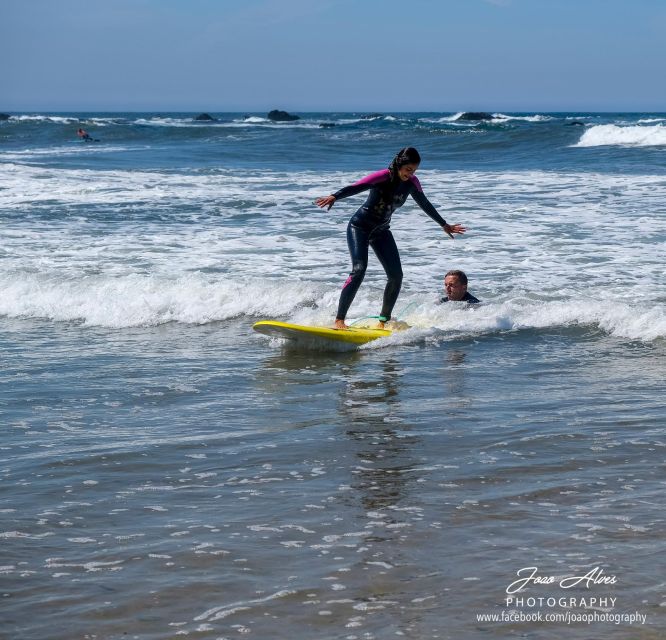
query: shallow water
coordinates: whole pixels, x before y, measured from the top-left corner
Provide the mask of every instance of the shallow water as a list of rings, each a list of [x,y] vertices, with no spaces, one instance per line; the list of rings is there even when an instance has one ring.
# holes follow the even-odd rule
[[[504,590],[521,567],[538,566],[555,576],[600,566],[618,577],[618,585],[588,591],[618,598],[614,612],[642,612],[651,620],[647,626],[596,625],[613,638],[656,638],[663,618],[657,575],[663,538],[663,404],[658,399],[663,383],[663,349],[640,343],[623,344],[596,331],[526,331],[516,335],[436,340],[345,354],[317,354],[272,348],[263,337],[248,336],[243,322],[194,328],[174,325],[125,333],[122,340],[108,340],[105,332],[71,326],[17,323],[4,331],[3,344],[13,343],[19,330],[23,346],[13,350],[2,372],[4,412],[13,416],[2,445],[4,615],[13,637],[165,638],[183,634],[215,638],[245,632],[256,637],[386,638],[394,636],[446,638],[515,634],[542,638],[561,637],[562,625],[504,626],[478,623],[475,614],[503,609]],[[567,634],[588,638],[586,625],[567,628]]]

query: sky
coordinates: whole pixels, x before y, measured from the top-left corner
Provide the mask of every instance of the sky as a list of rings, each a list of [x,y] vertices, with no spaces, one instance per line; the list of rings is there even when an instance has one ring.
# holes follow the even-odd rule
[[[297,112],[328,111],[666,111],[666,0],[0,0],[0,111],[156,111],[263,112],[276,108]]]

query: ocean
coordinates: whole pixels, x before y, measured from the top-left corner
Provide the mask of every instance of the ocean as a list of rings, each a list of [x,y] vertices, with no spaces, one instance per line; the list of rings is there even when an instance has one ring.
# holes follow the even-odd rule
[[[452,113],[308,113],[295,122],[271,123],[265,113],[211,114],[217,120],[199,123],[192,114],[164,113],[16,113],[0,124],[0,413],[0,636],[13,639],[281,639],[495,638],[657,640],[666,628],[664,461],[666,450],[666,113],[497,113],[488,121],[467,121]],[[388,165],[396,151],[416,146],[423,159],[417,175],[428,197],[448,222],[466,224],[468,232],[452,241],[410,200],[392,216],[405,277],[395,313],[412,328],[349,352],[301,349],[252,332],[253,322],[270,318],[306,324],[331,324],[350,265],[344,230],[362,194],[320,211],[313,201]],[[349,320],[379,314],[385,275],[373,255]],[[448,269],[463,269],[481,305],[437,304]],[[77,140],[77,128],[84,127],[98,143]]]

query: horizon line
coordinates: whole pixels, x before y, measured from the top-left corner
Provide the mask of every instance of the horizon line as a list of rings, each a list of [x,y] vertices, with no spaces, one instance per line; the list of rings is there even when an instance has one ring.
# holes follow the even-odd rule
[[[556,109],[552,110],[524,109],[520,110],[494,109],[455,109],[435,110],[431,109],[411,110],[365,109],[340,109],[324,111],[320,110],[299,110],[275,109],[293,114],[324,113],[378,113],[383,112],[391,114],[420,113],[511,113],[519,114],[528,113],[540,114],[559,113],[609,113],[613,114],[622,113],[630,114],[635,113],[666,113],[666,108],[662,111],[654,110],[614,110]],[[172,113],[216,113],[220,114],[227,113],[231,114],[246,113],[269,113],[264,109],[216,110],[212,109],[206,110],[168,109],[164,108],[160,109],[87,109],[83,110],[71,109],[25,109],[0,110],[0,113],[11,114],[27,112],[48,113],[155,113],[163,112]]]

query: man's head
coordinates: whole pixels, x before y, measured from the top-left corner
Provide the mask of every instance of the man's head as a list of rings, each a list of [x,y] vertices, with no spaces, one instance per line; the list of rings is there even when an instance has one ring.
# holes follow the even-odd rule
[[[452,301],[459,301],[463,299],[467,291],[467,284],[468,280],[466,274],[460,270],[451,270],[445,275],[444,284],[445,289],[448,299]]]

